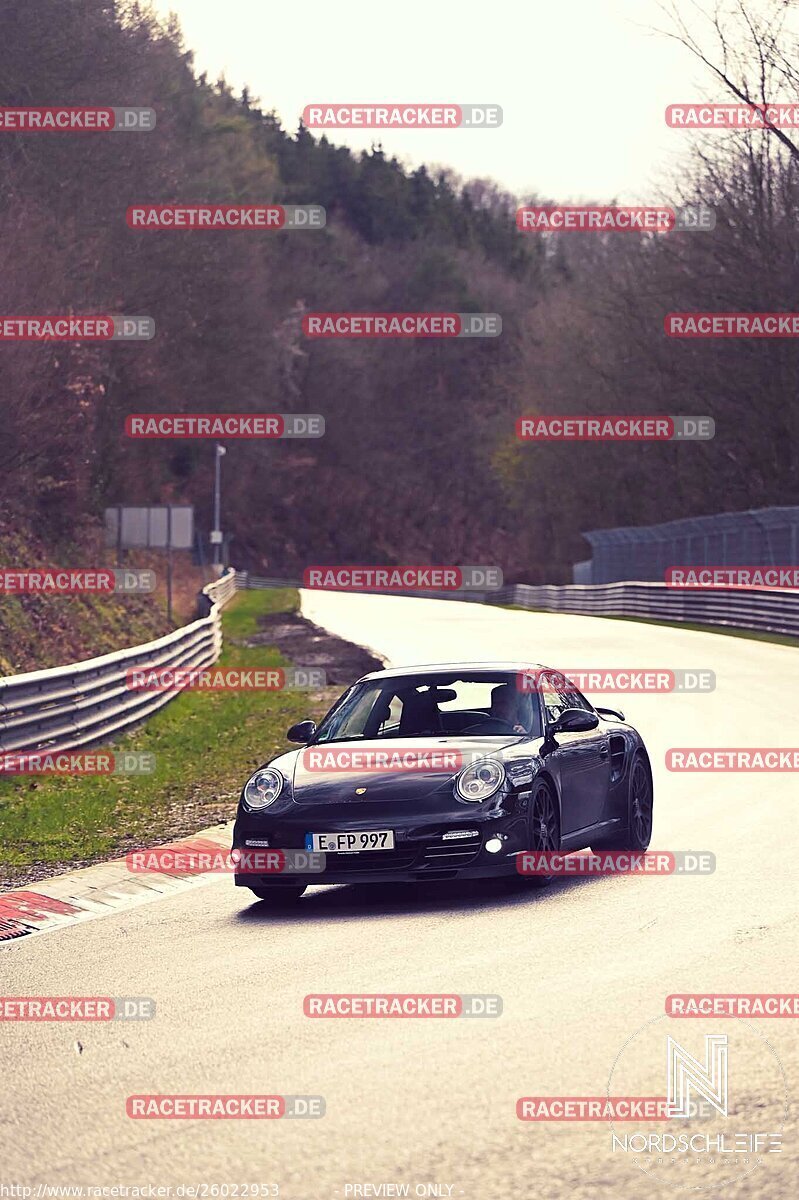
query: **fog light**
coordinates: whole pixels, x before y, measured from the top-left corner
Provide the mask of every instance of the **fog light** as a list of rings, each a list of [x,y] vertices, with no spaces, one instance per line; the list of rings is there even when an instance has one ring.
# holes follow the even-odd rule
[[[489,839],[485,844],[485,849],[490,853],[498,853],[502,848],[502,839],[496,836]]]

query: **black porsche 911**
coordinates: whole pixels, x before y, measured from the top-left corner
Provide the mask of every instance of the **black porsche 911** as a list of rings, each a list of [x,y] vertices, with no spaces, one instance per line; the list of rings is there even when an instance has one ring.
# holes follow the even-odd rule
[[[396,668],[369,673],[346,690],[318,725],[303,720],[288,730],[287,740],[303,744],[257,769],[242,789],[233,837],[233,860],[242,864],[234,882],[277,906],[293,903],[310,884],[443,880],[517,874],[518,856],[526,851],[574,851],[586,848],[642,851],[650,844],[654,782],[643,739],[618,710],[595,707],[555,669],[527,664],[466,663]],[[551,881],[548,875],[530,875],[529,883],[541,886]],[[278,870],[268,851],[281,855]]]

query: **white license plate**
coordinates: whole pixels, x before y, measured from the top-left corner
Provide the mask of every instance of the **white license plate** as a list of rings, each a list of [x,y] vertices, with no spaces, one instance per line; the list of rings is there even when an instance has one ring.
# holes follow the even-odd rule
[[[370,830],[344,833],[307,833],[305,839],[305,849],[313,851],[342,852],[352,852],[378,850],[389,850],[394,848],[394,832],[390,830],[376,831]]]

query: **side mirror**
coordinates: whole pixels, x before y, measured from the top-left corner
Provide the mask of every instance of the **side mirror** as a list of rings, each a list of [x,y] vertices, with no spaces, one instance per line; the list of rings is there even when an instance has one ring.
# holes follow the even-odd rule
[[[604,707],[597,707],[597,712],[604,716],[604,715],[608,715],[621,721],[625,721],[624,713],[620,710],[602,706]]]
[[[297,743],[306,744],[312,739],[316,732],[316,725],[313,720],[307,719],[295,724],[288,729],[286,736],[287,740]]]
[[[596,713],[582,709],[566,709],[550,729],[550,733],[584,732],[596,729],[600,721]]]

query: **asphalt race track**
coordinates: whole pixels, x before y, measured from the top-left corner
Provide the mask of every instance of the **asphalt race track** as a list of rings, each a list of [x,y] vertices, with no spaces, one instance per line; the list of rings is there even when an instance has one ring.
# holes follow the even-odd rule
[[[631,1054],[662,1027],[666,995],[684,992],[786,993],[798,990],[797,781],[790,773],[675,774],[663,766],[668,747],[799,746],[799,650],[742,638],[593,618],[520,612],[452,602],[304,592],[303,611],[313,621],[375,650],[392,664],[460,659],[517,659],[567,667],[696,668],[716,671],[715,692],[604,697],[639,727],[649,746],[655,774],[655,849],[709,851],[717,857],[714,874],[679,877],[603,877],[557,881],[548,889],[449,886],[312,889],[289,916],[272,916],[226,879],[99,920],[9,943],[0,949],[0,994],[150,996],[158,1007],[152,1021],[67,1024],[0,1024],[0,1157],[5,1181],[37,1185],[275,1183],[289,1200],[395,1195],[386,1185],[409,1185],[406,1193],[499,1200],[519,1196],[667,1196],[699,1184],[740,1197],[797,1195],[797,1021],[789,1019],[714,1022],[730,1031],[729,1087],[738,1129],[782,1129],[783,1149],[755,1167],[732,1154],[715,1166],[664,1165],[654,1180],[630,1154],[612,1151],[608,1123],[531,1123],[517,1119],[516,1100],[525,1096],[604,1096],[613,1069],[612,1095],[632,1095]],[[322,993],[491,993],[504,999],[499,1018],[314,1020],[302,1015],[305,994]],[[323,1095],[327,1114],[316,1120],[130,1120],[126,1096],[145,1093]],[[669,1020],[669,1031],[700,1055],[705,1020]],[[663,1094],[666,1057],[653,1059],[644,1095]]]

